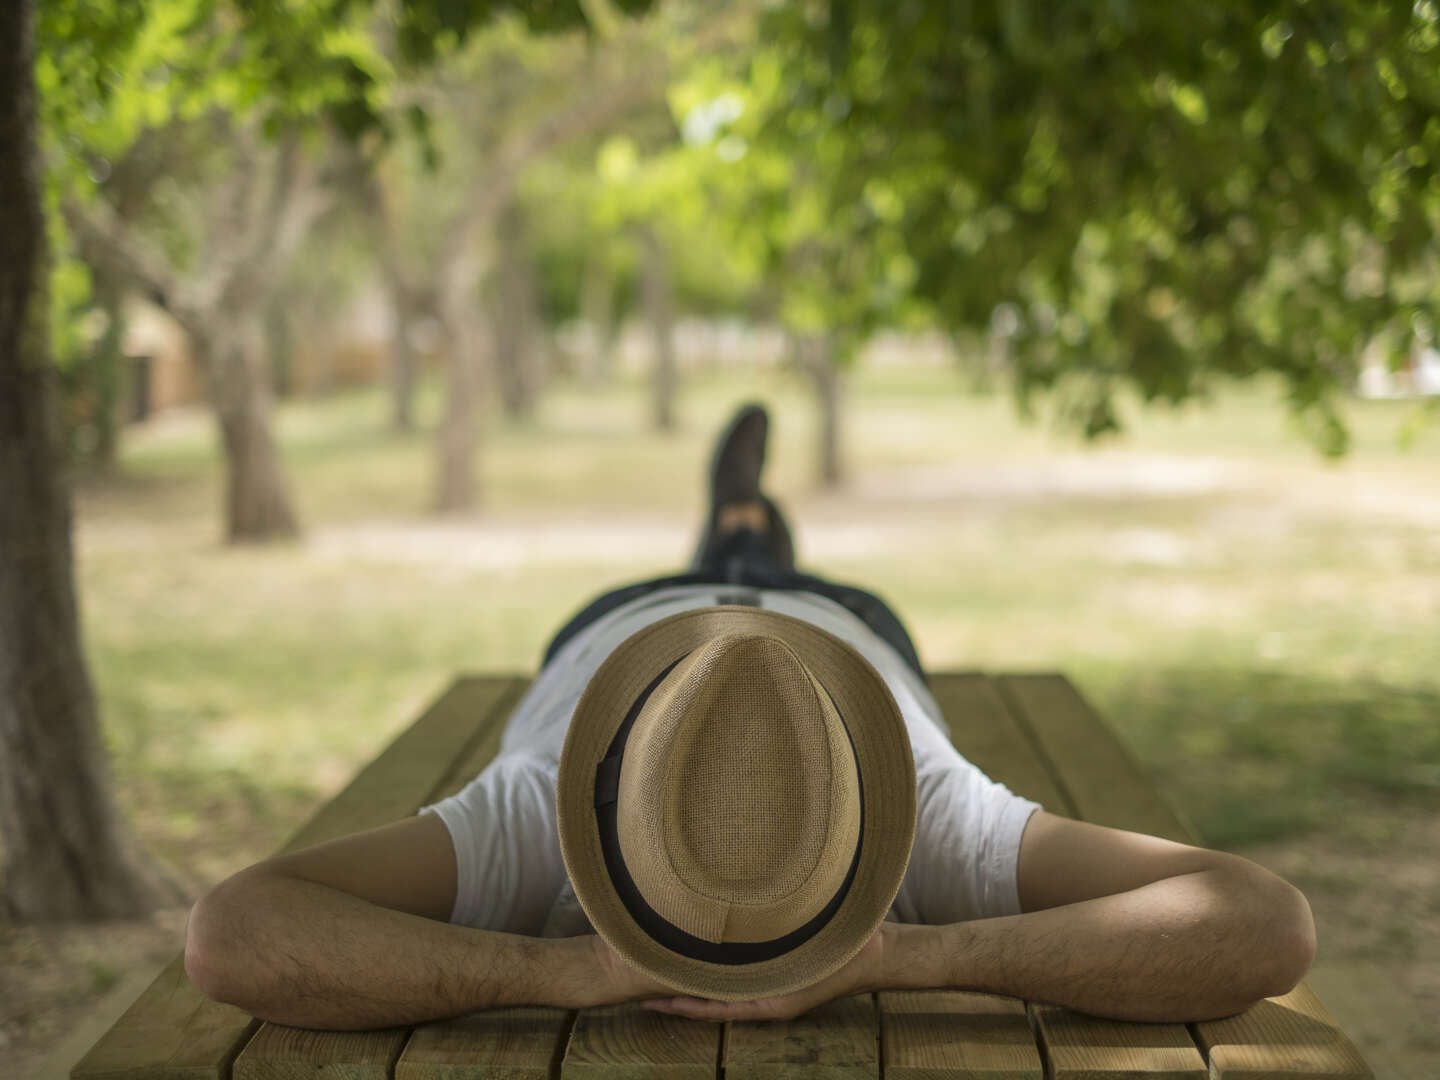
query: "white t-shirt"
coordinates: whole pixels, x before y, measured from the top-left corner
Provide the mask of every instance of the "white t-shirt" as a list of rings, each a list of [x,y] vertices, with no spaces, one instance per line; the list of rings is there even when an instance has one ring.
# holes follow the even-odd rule
[[[556,828],[555,791],[559,759],[572,713],[593,673],[616,646],[646,625],[679,612],[718,603],[744,602],[811,622],[855,647],[883,676],[907,723],[917,774],[917,826],[908,869],[888,917],[896,921],[935,924],[1020,913],[1016,876],[1020,839],[1037,804],[1015,795],[963,758],[949,742],[944,718],[926,685],[893,648],[844,607],[814,593],[705,584],[669,587],[643,596],[600,617],[567,642],[541,672],[510,715],[497,757],[460,793],[423,809],[444,821],[454,844],[459,885],[450,921],[482,929],[543,936],[569,936],[591,932],[564,869]]]

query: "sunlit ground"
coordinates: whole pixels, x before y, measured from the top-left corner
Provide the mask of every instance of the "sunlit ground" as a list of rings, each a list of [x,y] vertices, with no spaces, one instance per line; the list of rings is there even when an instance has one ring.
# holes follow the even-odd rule
[[[1321,923],[1323,957],[1312,983],[1360,1040],[1380,1075],[1435,1075],[1440,1050],[1430,1022],[1440,1002],[1440,486],[1440,432],[1435,424],[1407,451],[1395,444],[1408,404],[1354,405],[1355,451],[1341,466],[1325,464],[1287,425],[1277,393],[1260,387],[1224,397],[1222,407],[1138,415],[1126,440],[1088,451],[1045,425],[1021,426],[1007,397],[972,397],[958,373],[938,368],[856,372],[845,414],[850,484],[833,494],[813,486],[815,413],[805,384],[786,370],[691,374],[683,390],[679,434],[651,434],[643,385],[626,383],[595,394],[557,384],[529,424],[492,421],[483,452],[483,511],[462,521],[430,517],[432,441],[389,434],[379,392],[285,406],[280,425],[307,537],[297,544],[233,550],[218,545],[218,472],[204,416],[171,416],[129,434],[120,480],[87,483],[78,503],[84,617],[122,799],[149,845],[202,884],[268,852],[461,671],[532,671],[550,630],[603,586],[674,569],[694,542],[709,437],[735,402],[754,396],[772,404],[771,487],[790,506],[804,563],[884,593],[908,621],[930,668],[1063,669],[1097,703],[1209,842],[1249,853],[1293,877],[1311,896]]]

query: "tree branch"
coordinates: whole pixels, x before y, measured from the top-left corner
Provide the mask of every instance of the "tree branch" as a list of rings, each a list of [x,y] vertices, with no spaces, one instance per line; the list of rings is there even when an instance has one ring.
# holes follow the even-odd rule
[[[239,159],[235,182],[226,186],[219,201],[211,249],[215,254],[206,269],[199,291],[202,302],[208,305],[229,301],[244,304],[243,294],[254,295],[264,290],[278,267],[283,267],[293,256],[316,220],[334,204],[334,193],[316,177],[318,171],[304,153],[297,135],[287,135],[276,148],[263,145],[249,130],[236,147]]]
[[[494,168],[482,172],[471,185],[460,217],[448,234],[448,241],[439,260],[442,265],[451,265],[459,259],[477,229],[492,221],[512,196],[515,186],[528,166],[553,149],[600,129],[655,95],[663,65],[656,65],[623,80],[607,94],[596,94],[594,87],[582,87],[580,99],[551,114],[540,124],[524,132],[500,148]]]
[[[315,223],[335,204],[336,192],[323,178],[320,170],[310,156],[302,153],[297,139],[290,137],[283,145],[275,167],[275,177],[261,229],[257,230],[257,244],[253,253],[255,266],[267,278],[277,267],[283,267],[291,260]]]
[[[602,129],[636,107],[661,98],[673,60],[651,42],[646,53],[633,66],[625,55],[617,58],[627,72],[608,86],[580,78],[572,99],[536,125],[507,141],[496,155],[496,165],[475,178],[465,202],[465,210],[448,235],[449,242],[441,252],[440,265],[447,266],[459,258],[476,230],[493,219],[510,199],[524,170],[539,158],[558,147]],[[731,10],[710,19],[703,28],[691,35],[687,43],[689,53],[703,52],[730,43],[749,25],[751,3],[739,3]]]
[[[104,266],[114,274],[129,282],[189,330],[199,321],[199,306],[177,271],[164,256],[150,247],[118,216],[110,205],[102,199],[86,204],[70,199],[63,204],[64,217],[78,243],[81,256],[86,262]]]

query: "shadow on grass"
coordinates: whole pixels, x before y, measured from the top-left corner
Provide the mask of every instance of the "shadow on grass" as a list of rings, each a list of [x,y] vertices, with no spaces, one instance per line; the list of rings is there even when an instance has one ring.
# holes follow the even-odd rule
[[[1440,690],[1430,687],[1399,686],[1370,680],[1346,680],[1251,669],[1195,666],[1162,668],[1146,672],[1111,670],[1076,671],[1077,677],[1162,786],[1171,792],[1210,845],[1232,847],[1283,838],[1319,828],[1345,828],[1348,808],[1392,809],[1400,822],[1407,811],[1440,807]]]
[[[225,876],[273,852],[312,813],[325,794],[317,788],[293,782],[249,776],[236,769],[189,762],[149,767],[139,773],[120,762],[115,774],[122,807],[150,851],[181,872],[182,879],[195,896]]]

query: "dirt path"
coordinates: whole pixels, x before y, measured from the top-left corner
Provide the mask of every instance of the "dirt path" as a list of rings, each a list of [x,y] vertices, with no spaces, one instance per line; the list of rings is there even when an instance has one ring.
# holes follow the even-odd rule
[[[1321,950],[1308,982],[1354,1038],[1380,1080],[1428,1080],[1440,1074],[1440,903],[1440,863],[1433,854],[1440,849],[1440,814],[1402,823],[1402,842],[1363,843],[1326,834],[1257,848],[1244,852],[1296,884],[1309,897],[1315,915]],[[1379,836],[1390,835],[1398,824],[1382,813],[1368,826]]]

